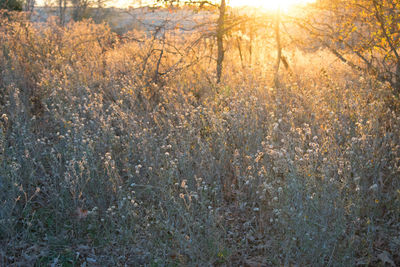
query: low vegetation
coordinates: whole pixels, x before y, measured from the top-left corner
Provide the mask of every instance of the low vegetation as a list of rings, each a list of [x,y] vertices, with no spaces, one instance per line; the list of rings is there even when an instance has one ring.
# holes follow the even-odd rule
[[[289,67],[281,71],[279,86],[275,86],[275,53],[270,39],[256,38],[250,54],[245,48],[238,52],[234,35],[228,36],[222,81],[217,85],[211,40],[200,39],[194,34],[166,33],[162,39],[135,30],[119,37],[106,25],[85,21],[59,26],[55,19],[44,23],[30,23],[22,15],[0,17],[0,265],[5,266],[140,266],[211,266],[355,266],[394,266],[400,264],[400,101],[389,84],[354,70],[324,49],[306,49],[285,45]]]

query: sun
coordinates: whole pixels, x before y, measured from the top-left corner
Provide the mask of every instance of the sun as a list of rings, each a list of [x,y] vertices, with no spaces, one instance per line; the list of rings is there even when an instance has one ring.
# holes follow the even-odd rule
[[[282,11],[287,11],[291,8],[297,5],[305,5],[305,4],[314,2],[317,0],[227,0],[228,4],[233,7],[242,7],[244,6],[260,8],[267,10],[272,10],[274,11],[279,9]]]

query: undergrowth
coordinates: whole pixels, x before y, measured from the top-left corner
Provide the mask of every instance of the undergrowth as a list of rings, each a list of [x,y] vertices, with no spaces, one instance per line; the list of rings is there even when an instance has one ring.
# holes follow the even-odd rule
[[[0,265],[7,265],[146,265],[150,266],[181,265],[314,266],[399,265],[400,237],[400,125],[399,102],[389,86],[363,74],[353,72],[326,51],[305,52],[291,47],[290,71],[282,71],[280,88],[273,86],[273,56],[258,47],[260,56],[244,67],[234,47],[228,47],[223,82],[215,85],[214,64],[208,57],[199,57],[210,52],[207,43],[194,49],[183,49],[197,37],[175,38],[167,34],[162,42],[139,32],[129,32],[121,39],[105,25],[85,21],[60,27],[53,21],[35,25],[20,17],[11,19],[3,16],[0,25],[0,179]],[[166,48],[166,39],[186,54],[165,54],[158,70],[159,50]]]

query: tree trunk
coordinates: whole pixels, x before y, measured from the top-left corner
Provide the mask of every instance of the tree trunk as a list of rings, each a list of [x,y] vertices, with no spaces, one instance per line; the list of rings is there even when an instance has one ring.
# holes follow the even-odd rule
[[[32,13],[35,6],[35,0],[26,0],[24,4],[23,10],[27,12]],[[28,15],[30,19],[31,14],[28,14]]]
[[[244,66],[242,51],[241,46],[241,45],[239,37],[237,37],[237,44],[240,58],[241,62],[242,69],[246,68]]]
[[[226,2],[225,0],[221,0],[221,2],[219,10],[219,15],[217,27],[217,47],[218,51],[217,64],[217,83],[220,83],[221,81],[222,72],[223,68],[224,52],[224,46],[223,42],[224,32],[225,14],[226,10]]]
[[[253,46],[254,34],[252,30],[252,28],[250,33],[249,48],[249,64],[251,68],[253,61],[253,59],[252,61],[253,55]]]
[[[400,97],[400,61],[397,62],[396,71],[395,83],[394,87],[395,93],[397,97]]]
[[[59,24],[63,26],[64,26],[65,22],[66,5],[66,0],[60,0],[58,1],[59,5]]]
[[[282,54],[281,40],[280,33],[280,10],[278,9],[276,16],[275,34],[277,49],[277,60],[276,64],[275,75],[274,79],[275,85],[277,88],[279,85],[279,71]]]

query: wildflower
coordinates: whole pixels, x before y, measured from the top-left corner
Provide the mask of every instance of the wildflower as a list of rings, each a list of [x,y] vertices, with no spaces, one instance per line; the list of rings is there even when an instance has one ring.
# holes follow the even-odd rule
[[[6,114],[2,114],[1,119],[2,119],[7,123],[8,122],[8,118]]]
[[[295,151],[300,154],[303,154],[303,150],[301,148],[297,147],[295,147]]]
[[[368,189],[372,191],[377,191],[378,189],[378,185],[376,184],[374,184]]]
[[[181,186],[183,188],[187,188],[186,182],[188,181],[185,179],[183,181],[182,179]]]

